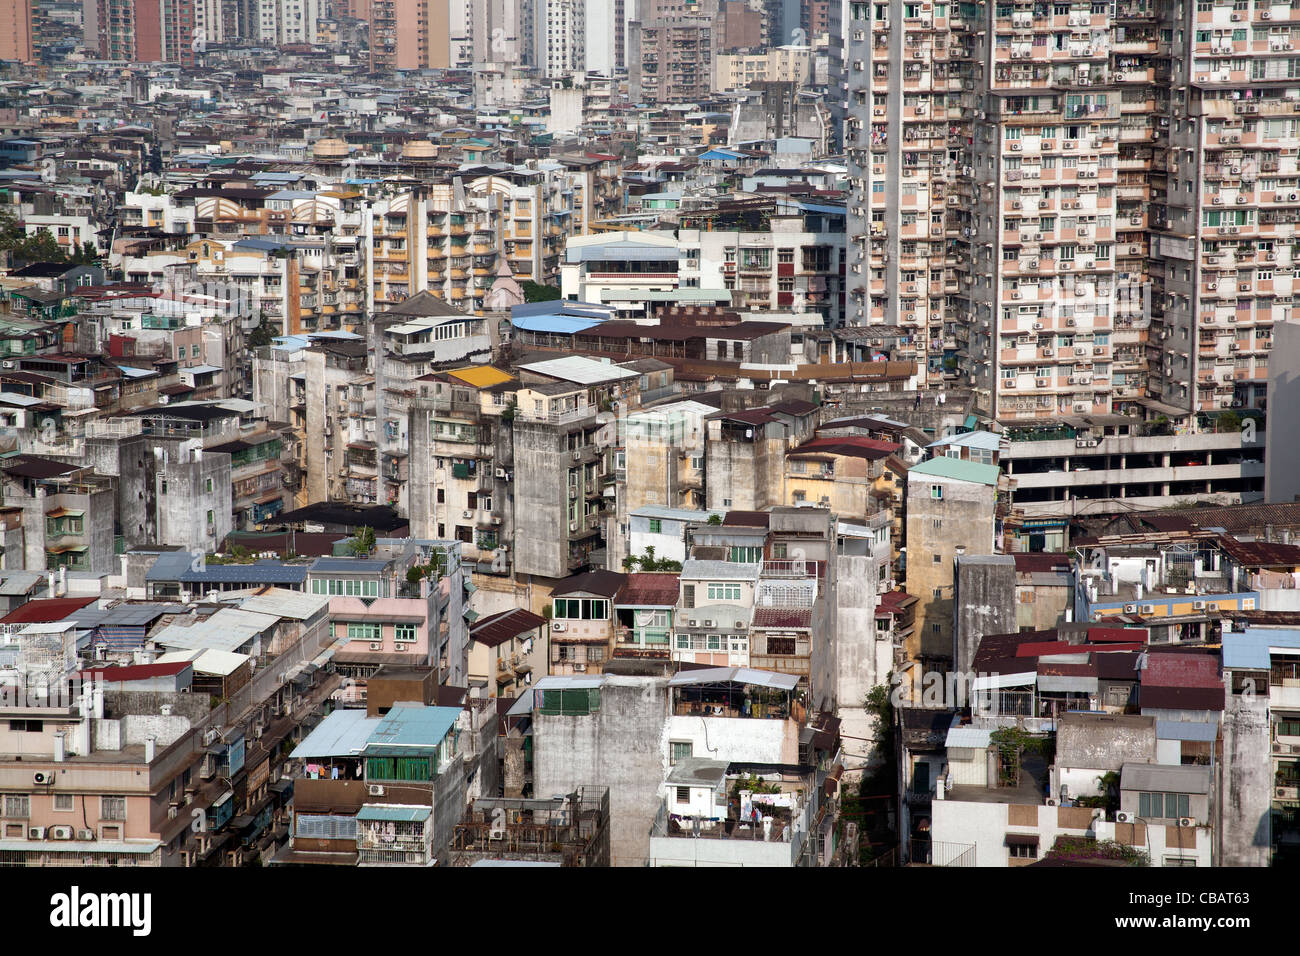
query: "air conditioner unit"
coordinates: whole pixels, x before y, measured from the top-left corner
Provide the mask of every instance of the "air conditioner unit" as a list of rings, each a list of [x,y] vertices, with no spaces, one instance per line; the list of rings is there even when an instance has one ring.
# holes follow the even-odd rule
[[[1187,818],[1179,818],[1178,822],[1178,826],[1185,828],[1194,826],[1194,820],[1191,818]]]
[[[552,632],[561,633],[567,631],[567,624],[560,622],[552,622]]]
[[[473,519],[475,512],[470,510],[466,510],[462,512],[462,519]]]
[[[1044,356],[1049,357],[1054,356],[1055,352],[1055,349],[1049,347],[1042,350]]]
[[[584,664],[575,663],[572,666],[573,671],[576,673],[586,673],[586,665]]]
[[[1220,608],[1219,603],[1215,602],[1208,602],[1206,609],[1209,612],[1218,612]]]
[[[1220,195],[1215,195],[1212,200],[1212,204],[1219,205],[1223,203],[1223,199]]]
[[[46,833],[46,827],[30,827],[28,830],[28,839],[33,840],[44,840]]]
[[[81,841],[90,842],[96,839],[95,831],[90,829],[79,829],[77,832],[77,838]]]
[[[1131,614],[1137,612],[1137,604],[1128,604],[1124,606],[1124,612]]]
[[[384,796],[385,792],[385,788],[381,785],[376,785],[372,784],[368,786],[368,792],[370,796]]]
[[[54,783],[54,773],[47,771],[39,771],[34,773],[33,778],[33,782],[38,785],[45,785]]]
[[[1119,811],[1116,816],[1117,823],[1134,823],[1134,813],[1123,811]]]
[[[1155,614],[1155,609],[1154,605],[1149,604],[1141,605],[1141,614]]]
[[[1196,601],[1192,603],[1193,610],[1204,610],[1206,606],[1206,602],[1202,601]]]
[[[369,644],[369,649],[372,651],[380,651],[384,648],[382,643],[375,643],[373,642]]]
[[[72,840],[74,835],[72,826],[57,826],[49,828],[49,839],[60,840]]]
[[[1045,388],[1049,386],[1049,379],[1036,379],[1036,387]]]
[[[1003,384],[1006,389],[1014,389],[1018,386],[1015,379],[1007,379],[1009,380],[1004,380]]]

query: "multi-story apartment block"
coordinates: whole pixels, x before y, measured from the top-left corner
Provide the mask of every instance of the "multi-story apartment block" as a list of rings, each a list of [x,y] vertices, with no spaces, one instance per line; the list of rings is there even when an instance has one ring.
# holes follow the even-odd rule
[[[1272,325],[1287,318],[1292,150],[1286,129],[1292,102],[1286,89],[1263,86],[1283,75],[1291,29],[1267,5],[1153,4],[993,3],[973,15],[952,4],[849,3],[841,59],[847,79],[847,154],[851,175],[848,322],[915,328],[929,386],[964,377],[974,382],[986,411],[1001,420],[1044,419],[1087,414],[1191,415],[1259,405],[1264,396]]]
[[[616,429],[610,429],[616,407],[635,409],[639,403],[639,375],[633,371],[589,359],[575,356],[520,365],[521,382],[516,393],[517,409],[513,418],[515,518],[514,572],[558,579],[587,565],[601,542],[609,510],[605,492],[612,491],[615,478],[614,446],[617,441]],[[607,412],[608,420],[598,417]]]
[[[679,103],[697,103],[708,99],[713,81],[713,24],[710,18],[694,16],[673,16],[641,22],[638,32],[639,53],[631,65],[630,95],[633,99],[648,104]]]

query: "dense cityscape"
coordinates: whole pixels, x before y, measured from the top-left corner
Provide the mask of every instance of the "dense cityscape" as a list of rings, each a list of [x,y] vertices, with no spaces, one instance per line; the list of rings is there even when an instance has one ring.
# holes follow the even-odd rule
[[[1266,867],[1300,863],[1300,327],[1292,313],[1300,212],[1300,0],[870,0],[0,0],[0,867]],[[1135,902],[1166,905],[1147,884]]]

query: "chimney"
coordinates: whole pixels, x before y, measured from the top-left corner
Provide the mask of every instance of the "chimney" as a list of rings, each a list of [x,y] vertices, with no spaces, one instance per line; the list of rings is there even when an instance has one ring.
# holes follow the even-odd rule
[[[47,581],[48,597],[55,597],[55,574],[51,571],[47,573]]]
[[[53,758],[55,762],[64,762],[65,758],[65,733],[61,731],[54,734],[54,753]]]
[[[154,761],[156,753],[156,738],[153,734],[145,738],[145,760],[146,764],[150,764]]]
[[[59,590],[61,595],[66,595],[67,591],[67,570],[66,566],[61,566],[59,570]]]

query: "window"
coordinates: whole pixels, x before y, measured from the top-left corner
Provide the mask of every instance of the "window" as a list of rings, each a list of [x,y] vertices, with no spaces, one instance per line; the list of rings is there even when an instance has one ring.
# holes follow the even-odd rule
[[[4,818],[26,819],[30,814],[30,799],[28,795],[5,795],[3,801]]]
[[[72,794],[55,794],[53,800],[53,810],[57,811],[66,812],[74,811],[73,798]]]
[[[676,802],[680,804],[688,804],[690,801],[690,787],[676,787]]]
[[[394,639],[398,642],[412,642],[416,640],[416,636],[417,628],[415,624],[396,624],[394,627]]]
[[[943,496],[943,488],[939,485],[930,485],[930,497],[935,500],[942,500]]]
[[[126,820],[126,798],[122,796],[101,796],[101,809],[100,820]]]
[[[1189,794],[1167,793],[1153,793],[1141,792],[1139,796],[1139,817],[1146,818],[1167,818],[1186,817],[1190,816],[1190,798]]]
[[[383,640],[382,625],[378,623],[356,622],[347,622],[347,636],[349,640],[356,640],[378,642]]]
[[[707,588],[709,601],[731,600],[736,601],[740,600],[741,596],[741,589],[740,584],[709,583]]]
[[[670,741],[671,761],[673,765],[684,759],[690,759],[693,755],[693,744],[689,741]]]
[[[213,491],[214,485],[213,479],[209,477],[205,481],[205,491],[209,493]]]
[[[10,732],[43,732],[43,720],[10,720],[8,723]]]
[[[662,523],[660,519],[650,519],[649,524],[649,529],[650,533],[658,534],[662,532]]]
[[[568,599],[561,598],[554,601],[553,615],[554,619],[573,620],[606,620],[608,616],[608,602],[604,600],[570,598]]]
[[[1037,859],[1037,845],[1023,844],[1018,843],[1010,846],[1009,851],[1010,858],[1015,859]]]

